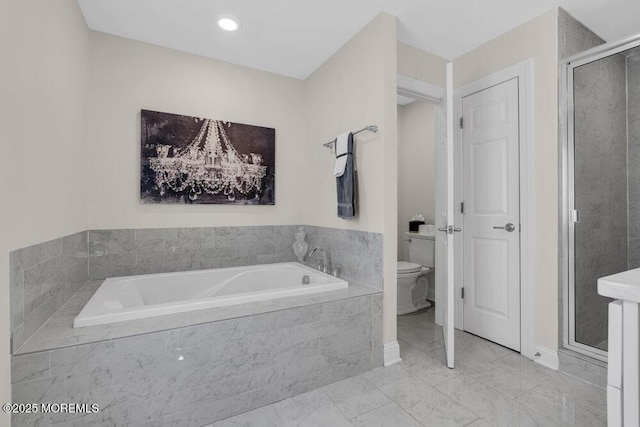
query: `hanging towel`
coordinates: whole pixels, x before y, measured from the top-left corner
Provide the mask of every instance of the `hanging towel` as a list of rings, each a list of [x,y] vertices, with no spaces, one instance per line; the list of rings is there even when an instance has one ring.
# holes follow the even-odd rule
[[[345,158],[345,164],[343,174],[336,175],[337,193],[337,216],[344,219],[351,219],[355,217],[357,212],[356,208],[357,196],[357,173],[355,167],[355,161],[353,151],[353,135],[348,132],[345,154],[339,155],[339,146],[340,136],[336,141],[336,154],[337,158]]]
[[[352,134],[349,132],[339,135],[336,139],[335,145],[335,149],[336,159],[334,169],[334,177],[340,177],[344,174],[347,162],[348,144],[350,137],[352,140]]]

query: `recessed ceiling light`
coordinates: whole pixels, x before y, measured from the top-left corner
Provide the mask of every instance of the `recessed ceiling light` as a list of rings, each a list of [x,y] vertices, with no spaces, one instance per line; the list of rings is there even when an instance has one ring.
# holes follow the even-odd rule
[[[240,27],[240,20],[232,15],[228,14],[223,14],[218,16],[217,22],[219,27],[224,30],[230,32],[237,31]]]

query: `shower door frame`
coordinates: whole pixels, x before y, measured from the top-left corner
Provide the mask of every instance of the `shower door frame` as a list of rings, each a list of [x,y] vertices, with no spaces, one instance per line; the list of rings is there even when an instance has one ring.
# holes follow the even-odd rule
[[[575,210],[574,175],[575,148],[574,121],[574,95],[573,69],[588,64],[609,56],[640,46],[640,33],[616,42],[606,43],[564,59],[560,62],[560,95],[559,104],[561,142],[560,147],[560,207],[559,211],[560,219],[560,249],[559,258],[562,289],[563,340],[562,344],[564,348],[589,356],[602,361],[607,361],[608,352],[576,341],[575,336],[575,226],[576,222],[571,214]]]

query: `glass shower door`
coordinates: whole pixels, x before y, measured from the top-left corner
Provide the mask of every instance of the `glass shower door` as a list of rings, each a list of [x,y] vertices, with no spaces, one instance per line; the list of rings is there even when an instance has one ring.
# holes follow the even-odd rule
[[[566,204],[568,256],[567,329],[565,336],[565,346],[606,361],[608,342],[608,305],[611,300],[597,294],[597,279],[640,266],[640,52],[637,47],[619,45],[567,61],[564,70],[567,86],[566,100],[567,104]]]

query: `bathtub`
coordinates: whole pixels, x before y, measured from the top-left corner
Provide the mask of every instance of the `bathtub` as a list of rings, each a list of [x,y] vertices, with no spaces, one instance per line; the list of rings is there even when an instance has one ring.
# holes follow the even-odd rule
[[[73,321],[74,328],[98,325],[190,311],[298,295],[308,294],[347,288],[348,282],[297,263],[280,263],[240,267],[112,278],[106,279]]]

